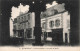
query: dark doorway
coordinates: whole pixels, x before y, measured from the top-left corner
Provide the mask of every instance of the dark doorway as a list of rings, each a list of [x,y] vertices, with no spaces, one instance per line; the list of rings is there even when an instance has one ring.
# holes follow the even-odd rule
[[[67,33],[65,33],[65,43],[68,43]]]

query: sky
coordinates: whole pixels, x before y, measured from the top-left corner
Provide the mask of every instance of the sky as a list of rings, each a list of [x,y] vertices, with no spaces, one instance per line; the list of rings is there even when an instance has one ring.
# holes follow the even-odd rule
[[[20,6],[19,4],[18,8],[13,6],[12,9],[12,13],[11,11],[12,14],[11,15],[12,19],[17,18],[15,17],[19,16],[20,12],[23,12],[24,13],[29,11],[29,5],[23,6],[20,2]],[[55,0],[52,4],[53,5],[47,4],[46,5],[47,7],[45,8],[49,8],[57,4]]]
[[[47,7],[45,8],[49,8],[56,5],[57,4],[59,3],[55,3],[57,2],[55,1],[51,3],[53,4],[52,5],[50,4],[46,4]]]
[[[23,6],[20,2],[20,6],[19,4],[18,8],[13,6],[12,9],[10,22],[10,36],[13,36],[13,21],[11,19],[15,20],[13,19],[16,18],[18,15],[19,17],[20,12],[23,12],[24,13],[29,11],[29,5]],[[52,5],[48,4],[46,4],[46,9],[51,7],[57,4],[55,0],[53,3],[52,1]]]
[[[13,19],[17,17],[18,15],[19,17],[20,12],[23,12],[24,13],[29,11],[29,5],[23,6],[20,2],[20,6],[19,4],[18,8],[13,6],[12,9],[12,13],[11,11],[12,15],[11,13],[12,19]]]

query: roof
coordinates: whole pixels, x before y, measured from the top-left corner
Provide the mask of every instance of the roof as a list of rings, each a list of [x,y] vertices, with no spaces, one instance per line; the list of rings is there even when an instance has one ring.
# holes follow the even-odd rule
[[[41,18],[43,18],[51,16],[58,14],[59,14],[66,11],[64,6],[64,2],[63,4],[58,4],[54,6],[49,8],[45,11],[41,13]]]

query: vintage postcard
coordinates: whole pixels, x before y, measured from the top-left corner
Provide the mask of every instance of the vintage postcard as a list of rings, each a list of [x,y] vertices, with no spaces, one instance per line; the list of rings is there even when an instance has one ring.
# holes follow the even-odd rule
[[[78,0],[0,0],[0,50],[3,51],[7,51],[11,50],[16,51],[14,50],[19,51],[28,51],[26,50],[32,51],[36,50],[37,51],[50,51],[48,50],[53,51],[80,51],[80,17],[79,13],[80,13],[79,3],[80,1]]]

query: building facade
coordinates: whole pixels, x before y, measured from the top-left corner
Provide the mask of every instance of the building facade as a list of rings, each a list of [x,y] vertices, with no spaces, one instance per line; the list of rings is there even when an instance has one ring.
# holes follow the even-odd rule
[[[44,34],[42,34],[44,38],[44,39],[51,38],[51,40],[56,42],[59,43],[57,42],[66,43],[70,43],[70,16],[69,12],[65,10],[64,5],[65,4],[60,5],[62,4],[57,4],[59,5],[56,5],[47,9],[46,11],[41,13],[41,21],[42,33]],[[60,8],[61,6],[61,10]]]
[[[18,26],[17,22],[17,18],[15,18],[13,22],[13,35],[14,33],[13,37],[17,37],[18,35],[18,31],[17,33],[18,28],[17,24]]]
[[[44,31],[45,32],[49,33],[47,35],[47,37],[51,37],[52,39],[57,38],[59,38],[55,40],[59,40],[65,43],[65,42],[70,43],[70,36],[69,38],[70,34],[70,14],[69,16],[68,11],[66,11],[52,16],[50,16],[46,18],[42,18],[41,21],[42,31],[44,35]]]
[[[17,29],[15,31],[17,32],[13,35],[17,34],[16,35],[15,37],[22,37],[26,39],[26,38],[33,39],[34,38],[33,33],[34,27],[33,29],[34,25],[34,13],[23,13],[18,16],[16,17],[18,18],[15,18],[14,21],[15,22],[15,19],[16,19],[18,20],[13,24],[14,28],[16,27]],[[15,24],[17,25],[15,26]]]
[[[46,39],[51,38],[51,41],[54,41],[58,43],[58,42],[61,43],[59,42],[64,43],[70,43],[70,13],[69,15],[68,11],[65,10],[64,5],[65,4],[60,4],[56,5],[47,9],[47,10],[41,13],[41,20],[42,34],[41,33],[42,40],[48,40]],[[17,23],[14,23],[14,25],[16,25],[16,31],[17,29],[16,34],[16,36],[14,33],[15,36],[20,37],[24,37],[25,39],[30,38],[34,39],[34,37],[35,37],[33,33],[34,33],[35,19],[35,15],[32,13],[23,13],[25,14],[20,14],[17,18]],[[15,30],[15,26],[14,27]]]

